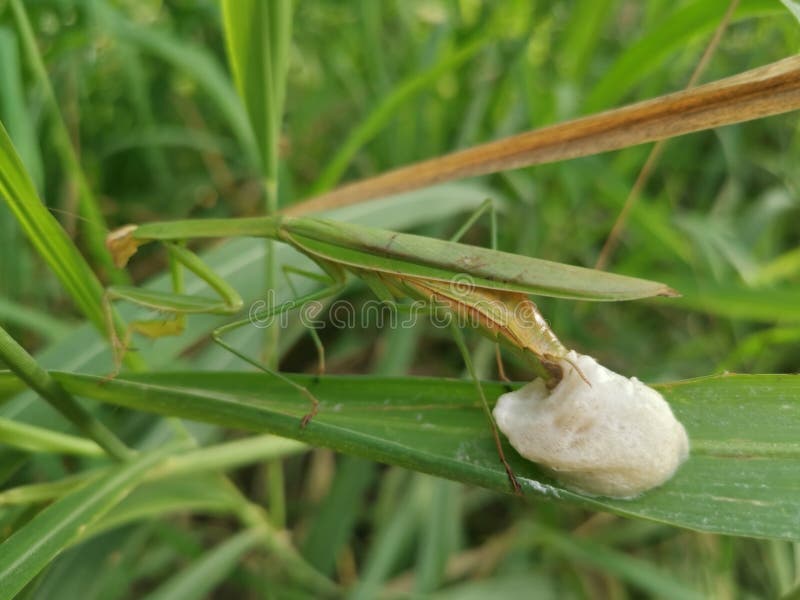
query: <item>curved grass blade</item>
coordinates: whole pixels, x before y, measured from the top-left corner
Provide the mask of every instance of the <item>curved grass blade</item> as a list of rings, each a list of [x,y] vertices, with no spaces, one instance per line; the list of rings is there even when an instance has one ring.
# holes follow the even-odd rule
[[[49,430],[13,421],[8,419],[0,418],[0,444],[18,448],[33,452],[59,453],[86,456],[100,456],[104,455],[103,449],[95,443],[86,439]]]
[[[100,266],[114,282],[123,283],[128,281],[127,274],[115,268],[105,248],[104,239],[108,228],[98,202],[87,180],[74,147],[59,107],[59,103],[49,79],[48,74],[23,4],[20,0],[11,0],[10,4],[27,58],[40,86],[43,90],[48,110],[50,111],[57,151],[63,164],[64,175],[76,182],[79,199],[79,209],[85,225],[85,237],[87,249],[96,265]]]
[[[4,127],[0,123],[0,193],[5,199],[31,243],[52,269],[75,302],[79,310],[101,331],[105,330],[104,318],[101,304],[103,288],[90,268],[56,220],[47,210],[39,198],[34,186]]]
[[[222,582],[237,565],[243,555],[261,542],[266,532],[256,529],[249,529],[232,536],[222,543],[206,552],[186,568],[173,576],[151,593],[144,597],[147,600],[168,600],[176,598],[186,600],[206,598],[218,584]]]
[[[111,456],[120,461],[131,458],[132,453],[119,438],[92,415],[55,381],[5,330],[0,327],[0,359],[23,381],[88,437],[92,439]]]
[[[680,92],[669,94],[610,110],[540,128],[405,166],[363,180],[348,184],[288,208],[283,212],[296,216],[349,205],[438,183],[592,155],[792,111],[800,107],[800,57],[792,56],[764,66]]]
[[[103,29],[116,38],[131,44],[164,60],[183,73],[194,78],[197,83],[217,106],[236,137],[250,164],[255,167],[259,164],[257,147],[246,114],[233,86],[215,57],[201,46],[188,43],[184,40],[178,41],[167,33],[155,28],[139,26],[126,19],[114,9],[110,3],[93,1],[90,5],[93,12]]]
[[[4,127],[0,123],[0,194],[6,201],[32,245],[54,272],[79,309],[99,332],[106,332],[107,324],[102,302],[104,290],[96,276],[58,222],[47,210],[37,195],[33,184],[18,155]],[[138,368],[143,364],[136,353],[127,353],[126,362],[131,368]],[[118,317],[112,312],[115,327],[121,335],[124,327]]]
[[[507,477],[499,462],[471,382],[423,378],[327,377],[316,384],[309,378],[299,378],[322,400],[321,412],[304,430],[298,424],[307,407],[294,391],[268,377],[249,373],[189,373],[181,374],[146,374],[100,386],[98,377],[59,373],[54,375],[71,393],[130,408],[256,431],[268,431],[316,445],[501,491],[508,491]],[[526,494],[577,503],[592,508],[698,530],[735,535],[800,541],[800,480],[796,475],[800,451],[796,426],[800,419],[800,377],[784,375],[728,375],[657,385],[689,432],[693,454],[669,483],[634,500],[615,500],[583,496],[567,490],[509,448],[506,453]],[[497,398],[504,390],[502,384],[484,384],[488,394]]]
[[[0,545],[0,580],[3,584],[0,588],[0,600],[10,600],[58,554],[78,537],[84,528],[90,525],[123,499],[141,479],[149,469],[168,456],[175,448],[170,446],[142,455],[130,463],[120,466],[107,476],[66,496],[42,511]]]

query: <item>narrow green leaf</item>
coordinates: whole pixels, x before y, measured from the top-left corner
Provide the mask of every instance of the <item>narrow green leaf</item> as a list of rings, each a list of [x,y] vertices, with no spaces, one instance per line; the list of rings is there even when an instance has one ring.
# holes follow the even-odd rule
[[[8,419],[0,418],[0,443],[32,452],[61,453],[88,456],[102,456],[104,453],[101,447],[89,440],[13,421]]]
[[[102,302],[103,289],[100,283],[75,246],[55,219],[40,200],[33,184],[4,127],[0,123],[0,191],[31,243],[55,273],[82,313],[101,331],[105,330]]]
[[[489,42],[490,37],[484,35],[448,52],[435,64],[421,73],[415,72],[405,80],[398,83],[394,90],[381,100],[364,119],[361,123],[354,128],[341,144],[339,148],[318,178],[311,192],[312,196],[320,194],[336,185],[340,180],[353,159],[361,148],[380,133],[395,115],[399,108],[436,82],[445,74],[459,67],[472,57]]]
[[[90,5],[100,27],[120,40],[131,44],[166,61],[182,73],[193,78],[218,108],[227,121],[231,130],[238,140],[252,167],[259,165],[257,148],[246,115],[239,98],[221,66],[207,49],[199,45],[192,44],[183,39],[179,40],[166,31],[150,27],[143,27],[126,19],[107,2],[93,1]]]
[[[749,288],[739,284],[731,283],[718,284],[713,282],[696,282],[674,279],[670,282],[678,286],[683,295],[679,301],[664,300],[683,310],[691,310],[733,319],[773,323],[778,322],[787,323],[800,323],[800,290],[791,287],[771,288]]]
[[[97,377],[53,374],[71,392],[112,404],[249,430],[268,431],[356,455],[506,492],[509,486],[471,382],[417,378],[327,377],[315,384],[311,378],[296,378],[308,385],[322,403],[319,415],[303,430],[298,423],[308,407],[299,393],[275,379],[252,373],[191,373],[179,374],[150,374],[102,385]],[[633,500],[615,500],[583,496],[567,490],[508,447],[506,453],[526,493],[694,529],[735,535],[800,540],[800,480],[795,473],[800,454],[796,425],[800,420],[800,377],[784,375],[730,375],[657,385],[689,432],[693,454],[670,482]],[[490,399],[504,392],[502,385],[488,382],[484,387]]]
[[[256,529],[249,529],[241,532],[231,537],[221,544],[205,553],[184,570],[174,575],[160,586],[153,592],[144,597],[148,600],[186,600],[206,598],[213,590],[237,565],[243,554],[257,545],[264,536],[266,532]]]
[[[29,177],[4,127],[0,124],[0,194],[5,200],[31,243],[53,271],[80,310],[100,333],[106,334],[107,329],[107,318],[103,308],[104,290],[96,276],[62,228],[41,202]],[[141,360],[136,353],[127,353],[126,362],[132,368],[141,368]],[[112,318],[119,333],[123,333],[123,326],[112,308]]]
[[[662,20],[655,29],[628,47],[605,72],[601,81],[587,97],[584,106],[585,112],[591,113],[614,106],[628,93],[634,85],[650,74],[658,72],[657,67],[677,51],[684,51],[688,44],[695,42],[700,36],[711,33],[718,24],[729,4],[730,0],[695,0],[680,7],[672,14]],[[734,21],[772,14],[779,14],[783,9],[773,0],[743,0],[734,16]]]
[[[365,498],[367,487],[375,480],[375,469],[373,464],[358,458],[347,457],[338,464],[335,478],[328,494],[314,512],[314,519],[300,551],[310,564],[324,574],[329,575],[333,573],[337,559],[353,533],[353,529],[363,510],[363,502],[353,500]]]
[[[108,229],[98,203],[82,168],[59,107],[59,103],[49,79],[45,65],[23,4],[20,0],[10,0],[10,4],[27,60],[36,77],[38,85],[44,90],[45,98],[52,122],[55,139],[55,149],[61,159],[65,176],[77,184],[80,214],[84,221],[86,246],[91,257],[97,265],[102,267],[115,282],[122,283],[128,280],[127,274],[115,267],[105,247],[104,240]]]
[[[43,191],[43,166],[34,120],[24,93],[17,37],[14,31],[5,27],[0,27],[0,119],[8,124],[9,133],[16,145],[27,169],[38,190]]]
[[[84,408],[49,375],[5,330],[0,327],[0,357],[16,375],[82,432],[95,441],[111,456],[121,461],[130,458],[131,452],[120,439]]]
[[[73,329],[70,325],[44,312],[0,298],[0,323],[4,322],[26,328],[52,340],[58,339],[67,335]]]
[[[278,171],[278,141],[281,127],[285,94],[289,44],[291,32],[291,0],[274,0],[267,2],[256,0],[222,0],[223,20],[228,57],[238,92],[245,105],[254,135],[258,144],[263,174],[267,182],[268,201],[276,202],[274,192]],[[268,207],[270,213],[276,211],[276,204]]]
[[[523,529],[525,540],[530,544],[541,544],[572,563],[584,564],[592,566],[607,574],[612,574],[638,588],[650,597],[655,597],[674,600],[700,600],[706,596],[679,582],[675,577],[660,570],[647,561],[636,558],[585,538],[576,538],[557,530],[547,528],[530,521]]]
[[[79,537],[83,530],[102,516],[130,492],[150,468],[166,457],[175,448],[167,447],[154,452],[144,454],[132,462],[120,466],[107,476],[70,494],[42,511],[23,527],[8,538],[0,547],[0,580],[3,584],[0,588],[0,600],[11,599],[57,555]]]

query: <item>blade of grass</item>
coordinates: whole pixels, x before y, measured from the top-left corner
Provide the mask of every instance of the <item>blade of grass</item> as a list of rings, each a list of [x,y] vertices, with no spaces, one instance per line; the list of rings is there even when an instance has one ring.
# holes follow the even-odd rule
[[[108,3],[94,0],[89,5],[100,29],[109,32],[118,39],[135,45],[144,51],[158,56],[186,75],[192,77],[216,104],[239,143],[249,165],[255,169],[260,163],[257,146],[243,106],[233,86],[215,57],[203,47],[183,40],[178,40],[165,31],[135,24],[126,19]]]
[[[548,549],[563,557],[571,563],[589,564],[605,573],[612,573],[649,595],[676,600],[699,600],[706,597],[681,583],[672,575],[662,571],[645,561],[614,550],[604,545],[594,543],[586,538],[573,538],[557,530],[548,528],[529,521],[523,533],[526,544],[542,544]]]
[[[71,493],[39,513],[29,522],[9,537],[0,547],[0,580],[4,582],[0,589],[0,600],[12,599],[59,553],[74,541],[86,527],[101,517],[128,494],[150,468],[174,451],[174,446],[168,446],[156,451],[143,454],[133,461],[115,468],[113,472],[96,482]]]
[[[720,17],[726,10],[730,0],[695,0],[680,7],[644,37],[627,47],[610,68],[605,71],[599,84],[587,95],[585,109],[592,112],[611,106],[625,96],[637,82],[658,70],[658,66],[674,53],[684,51],[689,44],[714,30],[718,25]],[[734,15],[734,21],[775,14],[782,10],[776,3],[769,0],[744,0]]]
[[[471,382],[420,378],[328,377],[312,385],[310,377],[294,377],[310,386],[321,401],[320,412],[304,430],[297,425],[307,407],[297,393],[283,383],[256,373],[192,373],[178,374],[142,374],[100,385],[98,378],[60,373],[53,374],[70,392],[115,405],[250,430],[269,431],[312,444],[505,492],[510,489]],[[800,509],[800,482],[794,474],[800,451],[795,428],[800,415],[800,377],[784,375],[740,376],[711,377],[654,386],[664,395],[689,433],[693,454],[668,484],[629,501],[581,496],[562,487],[534,465],[507,448],[505,453],[525,493],[698,530],[745,536],[800,540],[800,523],[794,517]],[[501,384],[483,383],[488,397],[496,397],[505,391]]]
[[[21,161],[4,127],[0,123],[0,194],[6,201],[32,245],[54,272],[81,312],[101,333],[107,331],[106,315],[103,308],[103,288],[93,272],[62,228],[39,199],[32,182]],[[144,365],[136,353],[127,353],[126,364],[132,368],[140,368]],[[112,310],[114,324],[119,335],[124,335],[124,325]]]
[[[255,547],[265,535],[264,531],[257,529],[248,529],[230,537],[225,541],[212,549],[206,552],[186,568],[169,578],[154,591],[143,597],[147,600],[172,600],[178,598],[183,600],[200,599],[208,597],[216,586],[220,584],[237,565],[244,554]]]
[[[427,88],[433,85],[445,74],[457,68],[474,56],[477,52],[486,46],[490,38],[483,36],[449,52],[434,65],[421,73],[415,73],[400,83],[374,107],[368,116],[348,135],[316,181],[312,190],[312,195],[322,194],[339,182],[358,151],[381,132],[395,115],[397,110]]]
[[[800,57],[794,56],[774,63],[682,92],[678,92],[602,113],[534,130],[393,170],[378,176],[348,185],[287,208],[285,214],[299,215],[353,204],[378,197],[416,189],[437,183],[600,153],[716,127],[737,123],[790,111],[800,108]]]
[[[301,442],[272,435],[261,435],[190,450],[173,455],[162,464],[152,469],[146,477],[147,482],[167,481],[184,476],[200,475],[215,472],[227,472],[240,467],[266,461],[290,456],[307,450],[307,446]],[[10,505],[25,504],[53,500],[97,477],[107,472],[106,467],[82,472],[53,482],[18,486],[0,492],[0,505]]]
[[[56,97],[23,4],[20,0],[10,0],[10,5],[27,59],[40,87],[44,90],[45,97],[50,113],[57,150],[62,162],[65,176],[77,183],[80,215],[84,221],[86,245],[88,251],[95,264],[101,266],[111,280],[117,283],[128,283],[128,277],[124,272],[115,267],[109,254],[106,250],[104,240],[108,229],[98,203],[92,191],[71,141],[69,132],[61,114],[58,101]]]
[[[255,0],[221,0],[223,20],[228,57],[238,92],[245,105],[261,157],[261,169],[264,179],[268,214],[276,211],[277,205],[278,141],[281,129],[288,63],[288,52],[291,33],[291,2],[287,0],[277,0],[266,3]]]
[[[302,555],[323,574],[332,575],[341,552],[351,538],[355,526],[363,511],[363,503],[353,499],[362,499],[369,485],[375,480],[375,464],[353,457],[344,457],[338,464],[334,481],[328,494],[314,512],[314,517],[307,535],[301,547]]]
[[[669,299],[664,299],[664,303],[686,310],[696,311],[733,319],[771,323],[780,322],[787,324],[800,322],[800,290],[791,287],[773,288],[749,288],[739,284],[731,283],[695,282],[684,280],[671,279],[667,277],[671,284],[678,284],[683,295],[678,304]]]
[[[99,421],[89,413],[44,370],[36,362],[4,329],[0,328],[0,357],[16,375],[34,390],[80,430],[96,442],[111,456],[120,461],[125,461],[132,456],[131,451],[109,430]]]
[[[0,323],[6,322],[21,327],[26,328],[52,340],[56,340],[65,336],[73,329],[71,325],[41,311],[0,298]]]
[[[84,456],[102,456],[104,453],[102,448],[94,442],[78,437],[64,434],[6,419],[0,418],[0,443],[32,452],[57,453]]]
[[[40,192],[44,191],[43,165],[35,127],[35,120],[28,107],[24,94],[16,34],[6,27],[0,27],[0,116],[7,125],[9,132],[36,187]]]

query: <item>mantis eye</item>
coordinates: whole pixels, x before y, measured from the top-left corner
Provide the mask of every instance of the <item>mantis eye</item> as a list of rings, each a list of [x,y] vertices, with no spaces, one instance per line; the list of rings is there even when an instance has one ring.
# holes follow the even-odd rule
[[[547,468],[567,487],[586,494],[623,498],[632,498],[667,481],[689,454],[689,440],[683,425],[677,420],[661,394],[634,378],[626,378],[598,364],[593,358],[571,351],[560,362],[565,377],[550,391],[539,378],[520,389],[500,396],[493,412],[497,425],[520,455]]]

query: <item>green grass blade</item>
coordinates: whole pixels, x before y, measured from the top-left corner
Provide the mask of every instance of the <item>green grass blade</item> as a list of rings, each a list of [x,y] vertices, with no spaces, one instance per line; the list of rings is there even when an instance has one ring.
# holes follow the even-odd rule
[[[105,335],[107,323],[103,308],[103,288],[94,273],[63,229],[42,203],[4,127],[0,123],[0,194],[5,200],[30,242],[53,271],[81,312],[94,326],[97,330]],[[134,369],[142,366],[141,360],[136,353],[128,353],[125,363]],[[122,334],[123,326],[112,310],[115,328]]]
[[[45,371],[4,329],[0,328],[0,359],[21,379],[87,436],[95,441],[111,456],[122,462],[132,456],[131,452],[119,438],[88,412]]]
[[[35,123],[24,94],[17,37],[13,31],[5,27],[0,27],[0,117],[8,126],[10,136],[14,140],[23,161],[38,190],[43,191],[44,170],[35,127]]]
[[[327,377],[315,385],[310,378],[302,378],[322,401],[321,412],[304,431],[298,424],[307,407],[301,396],[280,382],[256,373],[194,373],[180,374],[149,374],[101,385],[96,377],[66,374],[54,375],[70,392],[121,406],[250,430],[268,431],[317,445],[501,491],[508,491],[508,480],[497,458],[486,422],[471,382],[415,378]],[[800,522],[795,518],[800,506],[800,482],[795,473],[800,454],[795,425],[800,419],[800,377],[780,375],[742,375],[704,378],[657,386],[688,430],[692,444],[692,457],[665,486],[628,501],[585,497],[564,489],[531,463],[521,459],[510,448],[505,451],[525,492],[688,528],[734,535],[800,540]],[[496,398],[504,391],[500,384],[484,384],[488,396]]]
[[[711,282],[693,282],[675,279],[670,282],[678,286],[683,295],[679,300],[667,300],[663,301],[683,310],[690,310],[733,319],[772,323],[779,322],[787,324],[800,322],[800,290],[792,287],[768,288],[749,288],[740,284],[730,283],[718,284]]]
[[[147,482],[156,482],[154,489],[164,491],[164,485],[183,477],[182,481],[197,481],[203,475],[215,472],[226,472],[243,466],[293,455],[308,450],[307,446],[295,440],[269,435],[261,435],[176,453],[164,464],[151,470],[147,477]],[[85,484],[88,480],[105,474],[108,469],[97,469],[66,477],[53,482],[24,485],[0,491],[0,505],[25,504],[53,500]],[[230,496],[223,495],[224,502],[219,502],[218,485],[207,485],[212,495],[203,499],[203,506],[226,507]],[[175,496],[179,498],[184,497],[178,485]],[[196,501],[202,498],[202,494],[192,494]],[[147,486],[143,486],[134,496],[141,494]],[[129,511],[138,514],[142,509]],[[164,506],[163,495],[159,505]],[[180,499],[175,504],[180,505]]]
[[[489,37],[483,36],[449,52],[430,68],[420,73],[415,73],[407,79],[399,83],[392,92],[379,102],[360,124],[356,126],[343,142],[336,153],[323,170],[309,195],[314,196],[334,187],[341,179],[354,157],[361,148],[380,133],[394,116],[400,107],[437,81],[445,74],[457,68],[471,58],[488,43]]]
[[[0,547],[0,580],[3,584],[0,588],[0,600],[11,599],[59,553],[77,539],[84,529],[99,518],[124,498],[151,468],[171,453],[175,448],[167,447],[151,453],[144,454],[131,463],[120,466],[101,480],[71,493],[42,511],[29,522],[9,537]]]
[[[607,546],[593,542],[584,538],[574,537],[557,530],[544,527],[534,523],[527,523],[523,530],[526,541],[544,545],[549,550],[563,557],[571,564],[577,563],[590,565],[604,573],[612,573],[639,589],[650,597],[655,597],[673,600],[701,600],[707,596],[682,584],[671,574],[665,573],[648,562],[612,549]]]
[[[10,0],[10,4],[17,26],[25,53],[39,85],[44,91],[46,102],[51,115],[57,150],[63,163],[64,175],[77,184],[80,214],[84,221],[86,245],[91,258],[98,266],[102,267],[111,279],[117,282],[124,282],[128,280],[127,275],[115,267],[105,247],[104,240],[108,229],[98,203],[90,187],[70,138],[69,132],[61,114],[58,101],[51,84],[40,52],[23,4],[20,0]]]
[[[86,439],[16,422],[8,419],[0,418],[0,444],[11,446],[33,452],[60,453],[73,455],[90,456],[101,456],[105,453],[100,446],[93,442]]]
[[[249,529],[232,536],[222,543],[205,553],[189,566],[166,581],[153,592],[143,597],[147,600],[173,600],[177,599],[186,600],[206,598],[220,582],[222,582],[237,565],[245,553],[255,547],[265,535],[263,531],[256,529]]]
[[[258,0],[222,0],[223,21],[228,57],[238,92],[245,105],[258,146],[267,195],[267,212],[272,213],[277,209],[278,141],[281,127],[285,94],[289,44],[291,33],[291,0],[275,0],[271,2],[262,2]]]
[[[329,575],[333,573],[337,559],[353,534],[353,530],[364,509],[363,502],[353,502],[354,498],[362,499],[375,478],[375,469],[373,464],[358,458],[346,457],[339,464],[334,481],[328,494],[314,512],[314,519],[300,551],[308,562],[322,573]]]
[[[109,3],[94,1],[90,6],[101,28],[122,41],[129,43],[150,54],[157,56],[170,64],[180,72],[194,79],[207,95],[214,102],[238,141],[250,164],[254,168],[259,164],[257,147],[245,112],[235,90],[223,69],[212,54],[204,47],[177,39],[168,32],[156,28],[144,27],[131,22],[118,13]]]
[[[52,340],[56,340],[67,335],[72,328],[69,324],[41,311],[4,299],[0,297],[0,323],[4,322],[28,329]]]
[[[685,50],[688,44],[713,31],[730,3],[730,0],[695,0],[681,7],[662,21],[658,26],[644,37],[628,47],[606,71],[601,81],[586,98],[584,109],[585,113],[593,113],[613,106],[629,93],[633,86],[647,76],[658,71],[658,66],[674,53]],[[734,16],[734,21],[772,14],[779,14],[783,9],[776,3],[769,0],[743,0]]]
[[[0,123],[0,191],[31,243],[55,273],[81,312],[101,331],[105,331],[105,325],[102,304],[103,287],[65,232],[39,199],[34,186],[4,127]]]

